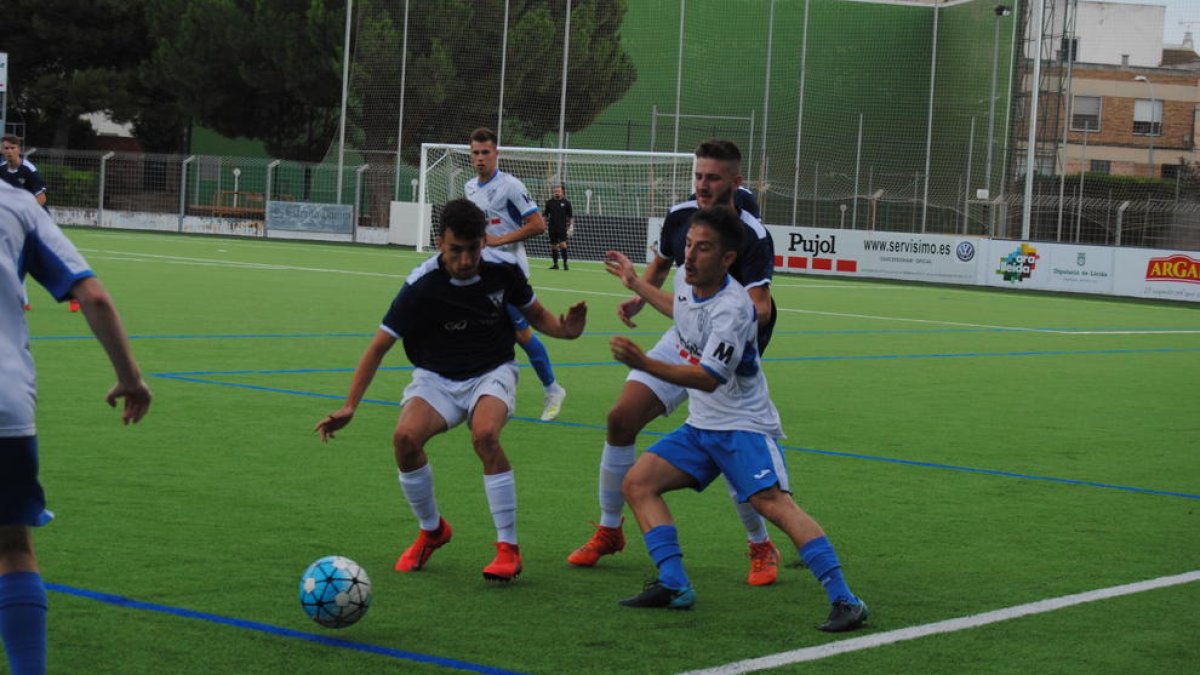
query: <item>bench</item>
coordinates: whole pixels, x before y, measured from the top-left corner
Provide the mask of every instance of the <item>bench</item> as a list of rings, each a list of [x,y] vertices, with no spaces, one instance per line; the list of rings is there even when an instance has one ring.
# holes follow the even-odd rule
[[[255,193],[224,190],[215,193],[211,212],[213,216],[234,219],[249,219],[262,220],[265,216],[265,199],[263,193]]]

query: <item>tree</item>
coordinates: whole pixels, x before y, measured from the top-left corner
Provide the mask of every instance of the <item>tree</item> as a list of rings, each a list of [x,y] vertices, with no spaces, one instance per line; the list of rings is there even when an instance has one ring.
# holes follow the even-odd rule
[[[410,4],[403,154],[408,163],[416,163],[421,142],[464,142],[466,134],[476,126],[495,126],[499,99],[505,3],[450,0],[414,2]],[[504,86],[504,139],[536,140],[558,130],[563,29],[566,8],[563,0],[510,0],[508,47]],[[404,0],[362,0],[355,42],[355,68],[349,117],[354,129],[353,146],[365,151],[396,152]],[[566,129],[569,133],[587,127],[603,110],[624,95],[637,76],[630,57],[621,48],[618,31],[625,12],[625,0],[572,0]]]
[[[286,159],[317,161],[325,155],[337,126],[341,78],[342,27],[345,15],[345,0],[159,0],[148,5],[148,25],[157,42],[150,73],[155,84],[170,89],[197,122],[227,136],[262,140],[271,154]]]
[[[89,3],[69,0],[6,0],[3,13],[4,32],[0,32],[0,50],[9,53],[10,106],[14,117],[26,121],[26,144],[62,147],[81,143],[79,115],[104,110],[119,122],[132,122],[146,131],[143,143],[152,150],[179,144],[184,118],[168,96],[143,79],[141,68],[154,46],[148,38],[143,11],[147,0],[94,0]]]

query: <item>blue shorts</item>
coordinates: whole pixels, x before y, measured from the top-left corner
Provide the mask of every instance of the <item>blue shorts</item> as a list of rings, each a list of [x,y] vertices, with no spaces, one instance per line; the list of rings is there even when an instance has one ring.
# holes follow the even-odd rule
[[[515,331],[519,331],[530,328],[530,324],[525,316],[517,306],[509,304],[506,307],[509,317]]]
[[[676,468],[694,478],[698,484],[696,490],[701,491],[720,475],[724,474],[736,492],[738,501],[747,502],[752,495],[776,485],[785,492],[790,492],[785,461],[775,440],[759,432],[704,430],[685,424],[654,443],[648,450],[659,456]]]
[[[37,436],[10,438],[0,438],[0,525],[20,524],[37,527],[47,524],[53,519],[53,514],[45,509],[44,492],[38,480]]]

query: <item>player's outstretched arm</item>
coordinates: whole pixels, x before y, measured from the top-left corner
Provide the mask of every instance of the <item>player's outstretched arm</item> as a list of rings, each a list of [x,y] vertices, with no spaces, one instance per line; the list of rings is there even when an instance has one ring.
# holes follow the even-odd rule
[[[655,288],[661,288],[670,272],[671,260],[656,255],[647,265],[641,278]],[[637,325],[632,319],[644,306],[646,302],[642,297],[637,296],[619,304],[617,310],[618,317],[626,326],[636,329]]]
[[[648,357],[639,345],[624,336],[615,336],[610,341],[610,347],[615,359],[634,369],[643,371],[657,378],[680,386],[712,392],[721,384],[716,378],[701,366],[688,364],[670,364]]]
[[[558,316],[553,315],[536,298],[531,304],[521,310],[532,326],[542,333],[559,339],[575,339],[581,335],[586,324],[587,307],[585,302],[581,301],[571,306],[565,314]]]
[[[378,330],[362,356],[353,374],[350,388],[343,406],[320,420],[313,429],[319,436],[321,441],[325,442],[334,437],[334,433],[348,425],[380,366],[384,357],[396,342],[396,338],[384,330]]]
[[[640,298],[649,303],[656,309],[668,317],[673,317],[673,300],[671,295],[662,290],[644,275],[639,277],[633,264],[623,253],[614,250],[606,251],[605,258],[606,270],[611,274],[619,278],[626,287],[638,294]],[[618,312],[619,316],[624,316],[620,306]],[[626,321],[626,325],[633,325],[631,321]]]
[[[101,344],[117,376],[117,381],[104,398],[110,406],[115,407],[118,399],[123,399],[122,424],[136,423],[141,420],[148,411],[152,398],[152,393],[142,378],[123,325],[112,299],[100,281],[93,276],[77,282],[70,292],[78,302],[91,330]]]

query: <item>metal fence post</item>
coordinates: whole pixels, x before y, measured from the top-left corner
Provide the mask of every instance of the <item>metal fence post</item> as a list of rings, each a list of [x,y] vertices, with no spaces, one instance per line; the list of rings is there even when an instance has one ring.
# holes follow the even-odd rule
[[[1128,200],[1124,200],[1117,210],[1115,230],[1115,239],[1114,243],[1117,247],[1121,245],[1123,215],[1125,211],[1132,203]]]
[[[97,226],[103,227],[104,201],[106,182],[106,168],[107,162],[111,157],[115,156],[115,152],[111,151],[102,156],[100,160],[99,181],[99,196],[97,218]]]
[[[269,211],[273,190],[273,183],[274,169],[280,164],[282,160],[276,159],[268,164],[266,170],[266,185],[264,190],[265,194],[264,203],[264,209]],[[267,237],[268,220],[266,216],[266,212],[264,212],[264,216],[262,232],[263,239]]]
[[[355,194],[353,208],[352,242],[357,242],[357,232],[361,210],[362,184],[362,174],[369,168],[370,164],[364,164],[356,170],[355,189]]]
[[[191,155],[184,159],[181,163],[180,192],[178,232],[183,233],[184,220],[186,213],[188,165],[195,159],[195,155]]]

